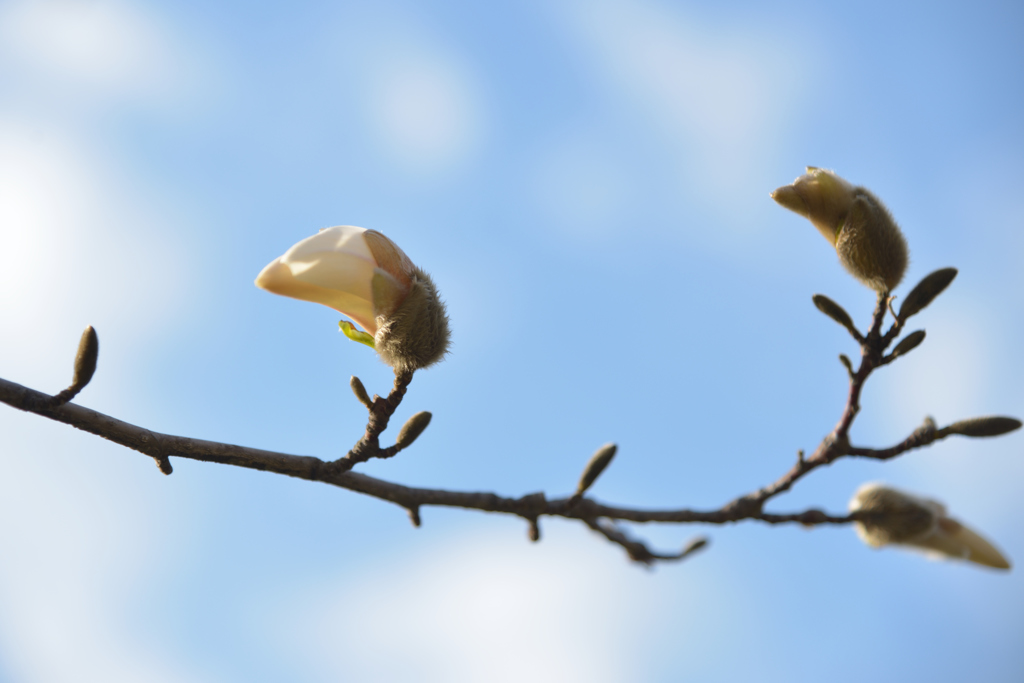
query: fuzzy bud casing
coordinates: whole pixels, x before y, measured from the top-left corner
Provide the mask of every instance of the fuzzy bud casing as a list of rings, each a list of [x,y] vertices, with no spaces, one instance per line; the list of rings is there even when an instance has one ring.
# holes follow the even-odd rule
[[[879,292],[888,292],[894,289],[902,279],[908,265],[908,251],[905,239],[889,212],[878,198],[864,187],[854,186],[831,171],[807,166],[807,173],[788,185],[779,188],[770,195],[779,204],[807,218],[836,249],[840,261],[849,272],[866,285]]]
[[[991,543],[958,521],[947,516],[945,507],[937,501],[918,497],[877,483],[870,483],[859,487],[850,503],[849,511],[861,513],[862,517],[856,524],[857,533],[866,544],[876,548],[891,544],[907,547],[921,551],[934,558],[960,559],[997,569],[1010,569],[1010,563]]]
[[[97,365],[99,347],[97,334],[92,326],[88,326],[83,332],[75,358],[73,373],[73,386],[83,388],[90,382],[95,372]]]

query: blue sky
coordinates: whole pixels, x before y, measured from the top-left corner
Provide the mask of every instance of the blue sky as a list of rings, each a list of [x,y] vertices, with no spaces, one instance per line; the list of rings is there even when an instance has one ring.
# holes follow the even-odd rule
[[[346,387],[354,373],[375,393],[390,386],[390,370],[338,333],[335,311],[258,291],[251,282],[265,264],[320,227],[352,223],[385,232],[434,277],[449,305],[455,348],[445,363],[417,375],[396,420],[430,409],[435,420],[411,450],[362,470],[406,484],[517,494],[569,494],[589,454],[608,440],[621,445],[616,461],[591,491],[599,500],[631,506],[712,508],[775,479],[833,427],[847,391],[837,354],[857,352],[847,333],[813,309],[811,294],[827,293],[866,325],[874,295],[843,272],[832,250],[809,223],[775,205],[767,195],[812,165],[828,167],[882,197],[905,230],[912,256],[901,294],[934,268],[958,266],[955,285],[915,321],[929,336],[915,352],[871,378],[852,440],[862,446],[899,442],[929,414],[941,423],[986,414],[1024,415],[1024,203],[1024,46],[1024,9],[1018,3],[671,3],[658,1],[373,3],[3,2],[0,12],[0,376],[48,392],[67,386],[78,334],[91,323],[101,338],[100,370],[77,402],[154,430],[326,458],[339,456],[360,436],[366,415]],[[177,459],[173,476],[163,477],[148,458],[42,418],[0,409],[0,681],[670,681],[1017,680],[1024,665],[1024,578],[891,550],[871,551],[848,528],[642,527],[632,530],[663,550],[708,533],[712,548],[687,563],[645,571],[581,526],[545,520],[543,542],[531,545],[520,520],[428,508],[417,531],[397,507],[310,482]],[[877,480],[940,499],[1018,562],[1024,561],[1022,437],[949,440],[890,463],[843,461],[813,475],[771,507],[841,511],[859,484]]]

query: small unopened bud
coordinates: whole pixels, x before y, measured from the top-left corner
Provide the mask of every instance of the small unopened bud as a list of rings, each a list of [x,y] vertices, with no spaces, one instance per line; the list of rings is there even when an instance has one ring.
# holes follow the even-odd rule
[[[98,337],[93,327],[89,325],[82,334],[74,362],[73,386],[80,390],[86,386],[94,375],[97,366],[98,352]]]
[[[405,449],[413,443],[422,433],[430,423],[432,416],[431,412],[423,411],[413,415],[402,427],[397,437],[396,444],[399,450]]]
[[[895,359],[900,356],[904,355],[912,350],[922,343],[925,338],[926,334],[924,330],[918,330],[908,335],[898,343],[891,353],[891,358]]]
[[[844,354],[840,354],[839,357],[840,361],[844,366],[852,377],[855,373],[854,369],[852,363],[848,356]]]
[[[818,309],[820,311],[847,329],[855,338],[860,339],[860,335],[848,313],[838,304],[829,298],[821,294],[817,294],[812,297],[813,302]]]
[[[899,313],[899,320],[904,321],[916,314],[926,307],[940,294],[944,291],[957,275],[957,268],[944,268],[933,272],[920,281],[906,297],[901,306]]]
[[[603,472],[611,462],[617,451],[617,446],[611,442],[601,447],[591,458],[586,465],[579,480],[574,498],[577,498],[583,495]]]
[[[1010,563],[991,543],[958,521],[947,516],[945,507],[936,501],[919,497],[873,482],[859,488],[850,503],[850,511],[858,514],[856,525],[857,533],[866,544],[877,547],[893,544],[922,551],[932,558],[960,559],[999,569],[1010,569]]]
[[[944,428],[943,432],[950,434],[956,434],[971,437],[996,437],[1013,431],[1022,427],[1022,422],[1016,418],[998,416],[968,419],[956,422]]]
[[[353,375],[350,380],[350,386],[357,399],[362,404],[368,409],[372,409],[372,402],[363,384],[359,378]]]
[[[682,551],[682,556],[687,556],[705,547],[709,544],[709,540],[705,537],[698,537],[687,544]]]

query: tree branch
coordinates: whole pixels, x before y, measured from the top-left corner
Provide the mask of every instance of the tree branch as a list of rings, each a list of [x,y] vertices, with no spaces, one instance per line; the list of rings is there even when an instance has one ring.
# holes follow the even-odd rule
[[[91,328],[83,336],[72,387],[54,397],[0,378],[0,402],[76,427],[154,458],[163,473],[171,474],[170,456],[266,471],[329,484],[405,507],[413,524],[419,527],[421,506],[455,507],[518,516],[527,521],[531,540],[540,540],[539,518],[545,516],[577,520],[625,550],[630,559],[643,564],[684,559],[706,545],[708,540],[698,537],[677,553],[658,553],[628,536],[614,521],[681,524],[690,523],[722,524],[751,520],[772,524],[796,523],[809,527],[826,524],[844,525],[859,520],[858,514],[830,515],[816,508],[794,513],[766,513],[764,504],[788,490],[810,472],[846,456],[888,460],[956,433],[968,436],[997,436],[1022,426],[1015,418],[991,417],[959,422],[939,430],[930,418],[901,443],[887,449],[852,447],[848,433],[860,409],[861,389],[873,370],[892,361],[897,354],[884,356],[885,349],[896,338],[904,322],[898,317],[884,337],[880,331],[892,299],[886,293],[879,297],[867,335],[854,334],[861,347],[861,362],[856,372],[845,358],[850,383],[846,403],[839,421],[808,458],[800,450],[796,464],[774,483],[734,500],[715,510],[668,509],[650,510],[605,505],[581,495],[608,465],[616,448],[606,444],[591,461],[574,496],[549,500],[542,492],[511,498],[487,492],[468,492],[409,487],[352,471],[353,467],[372,458],[389,458],[413,442],[429,423],[430,413],[418,413],[405,424],[395,445],[381,449],[379,440],[412,381],[413,372],[398,373],[389,396],[370,399],[358,377],[350,383],[357,399],[368,409],[366,432],[346,455],[331,461],[154,432],[66,401],[86,385],[93,374],[98,343]],[[824,312],[832,318],[849,317],[831,300]]]

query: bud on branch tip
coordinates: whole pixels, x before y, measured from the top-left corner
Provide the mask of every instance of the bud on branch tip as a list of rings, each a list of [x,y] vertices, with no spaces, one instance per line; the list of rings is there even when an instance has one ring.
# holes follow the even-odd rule
[[[945,268],[933,272],[920,281],[907,296],[901,306],[899,313],[899,320],[904,321],[924,309],[940,294],[944,291],[957,275],[957,268]]]
[[[617,445],[610,443],[601,447],[591,458],[586,465],[580,478],[574,498],[578,499],[589,489],[600,475],[608,466],[617,452]]]
[[[98,357],[98,337],[93,327],[89,325],[82,334],[74,362],[73,386],[79,389],[84,388],[91,380],[96,370]]]
[[[413,263],[397,245],[381,233],[356,226],[336,226],[300,241],[264,268],[255,281],[257,286],[273,293],[322,304],[349,316],[354,322],[343,321],[338,324],[347,337],[374,348],[382,360],[397,371],[408,372],[427,367],[441,360],[449,350],[450,334],[446,309],[431,278]]]
[[[958,521],[947,516],[945,506],[936,501],[919,497],[876,483],[869,483],[859,488],[850,503],[849,510],[860,515],[856,525],[857,533],[866,544],[876,548],[891,544],[921,551],[934,559],[946,558],[963,560],[998,569],[1010,569],[1010,563],[990,542]]]
[[[432,414],[426,411],[422,411],[413,415],[402,427],[396,441],[399,450],[405,449],[409,446],[419,437],[429,424],[432,418]]]
[[[821,294],[817,294],[812,297],[813,304],[823,313],[844,327],[859,341],[863,338],[857,329],[848,313],[838,304],[829,298]]]
[[[831,171],[814,167],[807,167],[807,172],[789,185],[778,188],[769,196],[782,206],[807,218],[835,248],[842,264],[849,272],[866,285],[879,292],[889,292],[899,284],[907,267],[908,253],[906,241],[891,215],[879,199],[865,188],[853,185]]]
[[[998,416],[968,419],[956,422],[942,429],[945,434],[956,434],[971,437],[991,437],[1003,435],[1021,428],[1022,422],[1016,418]]]
[[[908,335],[898,343],[891,353],[891,358],[895,359],[900,356],[904,355],[912,350],[922,343],[925,338],[926,334],[924,330],[918,330]]]

